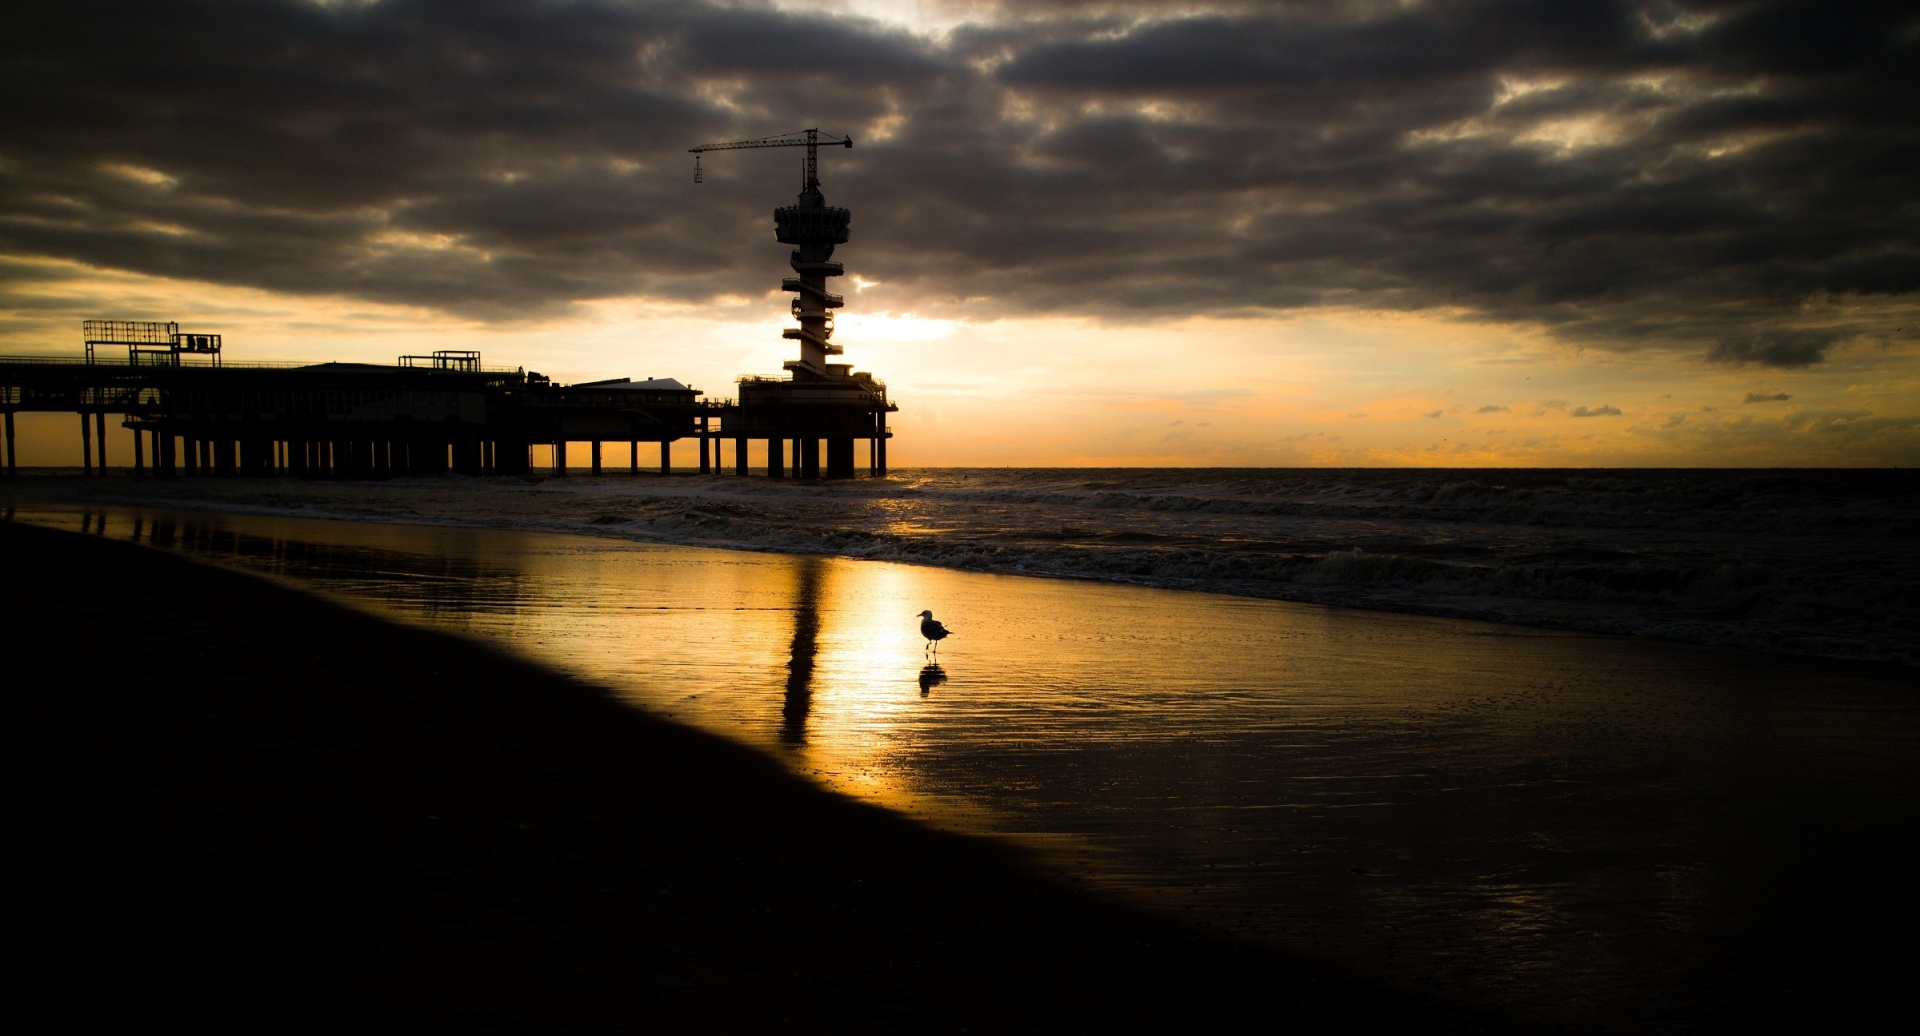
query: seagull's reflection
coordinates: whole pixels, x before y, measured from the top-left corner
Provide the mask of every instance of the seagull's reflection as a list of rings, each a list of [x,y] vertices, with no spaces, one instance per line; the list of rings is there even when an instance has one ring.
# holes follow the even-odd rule
[[[783,707],[782,740],[788,744],[803,745],[806,740],[806,725],[811,703],[811,687],[820,621],[819,607],[823,569],[818,558],[797,558],[794,563],[796,582],[794,609],[794,629],[790,649],[789,670]]]
[[[925,665],[919,672],[918,680],[921,696],[926,698],[932,689],[945,683],[948,679],[946,672],[938,663]]]

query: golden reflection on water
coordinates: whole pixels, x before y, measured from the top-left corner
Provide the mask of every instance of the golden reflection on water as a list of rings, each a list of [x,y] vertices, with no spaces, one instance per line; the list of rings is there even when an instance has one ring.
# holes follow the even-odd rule
[[[903,734],[925,715],[925,695],[906,694],[908,688],[928,689],[923,643],[917,632],[918,612],[910,609],[925,596],[915,570],[901,566],[858,566],[815,557],[779,558],[791,575],[790,607],[762,613],[771,620],[785,611],[790,632],[779,740],[787,760],[799,771],[837,789],[905,812],[937,818],[957,807],[976,823],[979,810],[952,803],[938,805],[912,783],[912,767],[902,764],[897,746]]]
[[[1536,1022],[1582,1024],[1592,1003],[1633,1003],[1640,1016],[1687,1017],[1687,1005],[1754,976],[1751,961],[1790,908],[1819,924],[1815,894],[1795,884],[1848,838],[1920,829],[1920,713],[1898,679],[1808,661],[1118,586],[495,530],[377,525],[120,508],[108,511],[21,514],[21,519],[160,545],[315,588],[369,610],[477,637],[599,684],[648,709],[758,746],[826,786],[948,827],[1021,839],[1061,874],[1386,975],[1503,1004]],[[923,608],[953,629],[935,664],[917,630]]]
[[[919,789],[900,745],[926,716],[917,612],[929,603],[922,569],[858,565],[832,559],[661,547],[492,530],[364,525],[283,518],[134,512],[49,515],[49,523],[171,547],[264,571],[390,616],[461,632],[606,686],[640,706],[766,747],[800,773],[838,790],[959,830],[983,829],[983,806]]]

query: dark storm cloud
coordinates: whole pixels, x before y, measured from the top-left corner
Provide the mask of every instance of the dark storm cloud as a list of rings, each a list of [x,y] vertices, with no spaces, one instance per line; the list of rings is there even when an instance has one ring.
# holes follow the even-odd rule
[[[692,299],[746,287],[731,271],[749,242],[766,238],[766,199],[719,186],[692,194],[686,146],[740,130],[726,104],[757,108],[779,97],[789,76],[841,122],[877,115],[876,89],[937,71],[906,38],[814,19],[697,6],[570,3],[406,2],[326,6],[303,2],[136,2],[46,6],[12,21],[0,71],[10,103],[0,114],[0,243],[10,252],[302,293],[341,292],[386,301],[530,314],[575,300],[640,292]],[[810,72],[797,56],[824,51],[848,58],[828,74]]]
[[[1739,362],[1757,362],[1780,367],[1806,366],[1819,361],[1837,338],[1844,334],[1843,329],[1765,329],[1726,336],[1715,342],[1709,353],[1711,359]]]
[[[0,69],[10,103],[0,114],[0,244],[9,253],[298,292],[333,292],[504,315],[628,293],[690,300],[767,290],[781,273],[767,210],[793,189],[793,151],[711,155],[706,186],[692,187],[686,146],[813,125],[855,134],[861,146],[823,158],[830,198],[855,208],[855,237],[843,257],[896,305],[957,313],[1076,313],[1127,319],[1333,305],[1455,309],[1473,317],[1544,324],[1569,343],[1606,348],[1680,348],[1724,362],[1799,367],[1853,338],[1884,335],[1920,284],[1914,77],[1920,20],[1899,4],[1537,2],[1225,4],[1180,9],[1118,3],[1007,5],[932,41],[867,21],[708,4],[414,0],[342,5],[150,1],[69,4],[14,18]]]

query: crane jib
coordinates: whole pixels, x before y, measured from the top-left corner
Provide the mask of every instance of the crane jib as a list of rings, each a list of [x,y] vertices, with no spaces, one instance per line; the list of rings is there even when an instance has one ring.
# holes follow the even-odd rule
[[[854,147],[852,138],[822,133],[815,128],[786,135],[701,145],[690,149],[696,156],[695,183],[704,182],[699,159],[700,154],[710,151],[778,147],[802,146],[807,148],[804,190],[818,185],[817,150],[821,142],[850,148]]]

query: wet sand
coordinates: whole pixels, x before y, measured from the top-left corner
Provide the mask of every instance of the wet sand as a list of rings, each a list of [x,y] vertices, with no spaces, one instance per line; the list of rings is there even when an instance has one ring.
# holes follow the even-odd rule
[[[622,702],[758,749],[755,762],[944,829],[1017,845],[1016,869],[1181,921],[1178,931],[1226,932],[1332,972],[1483,1010],[1533,1031],[1671,1033],[1856,1023],[1900,1001],[1920,914],[1907,872],[1920,832],[1920,709],[1906,671],[1753,653],[1178,592],[839,559],[655,545],[565,534],[53,503],[8,510],[17,520],[166,548],[307,589],[405,625],[451,632],[601,689]],[[958,628],[931,673],[909,615],[929,605]],[[462,686],[435,700],[452,715],[470,707]]]
[[[394,626],[261,580],[124,543],[0,522],[7,591],[0,598],[16,780],[12,941],[29,959],[15,976],[22,1013],[43,1028],[397,1032],[813,1029],[915,1031],[1202,1031],[1241,1027],[1479,1029],[1479,1017],[1352,980],[1302,960],[1119,908],[1030,876],[1027,858],[1003,847],[938,833],[810,787],[758,753],[640,713],[602,691],[458,638]]]

